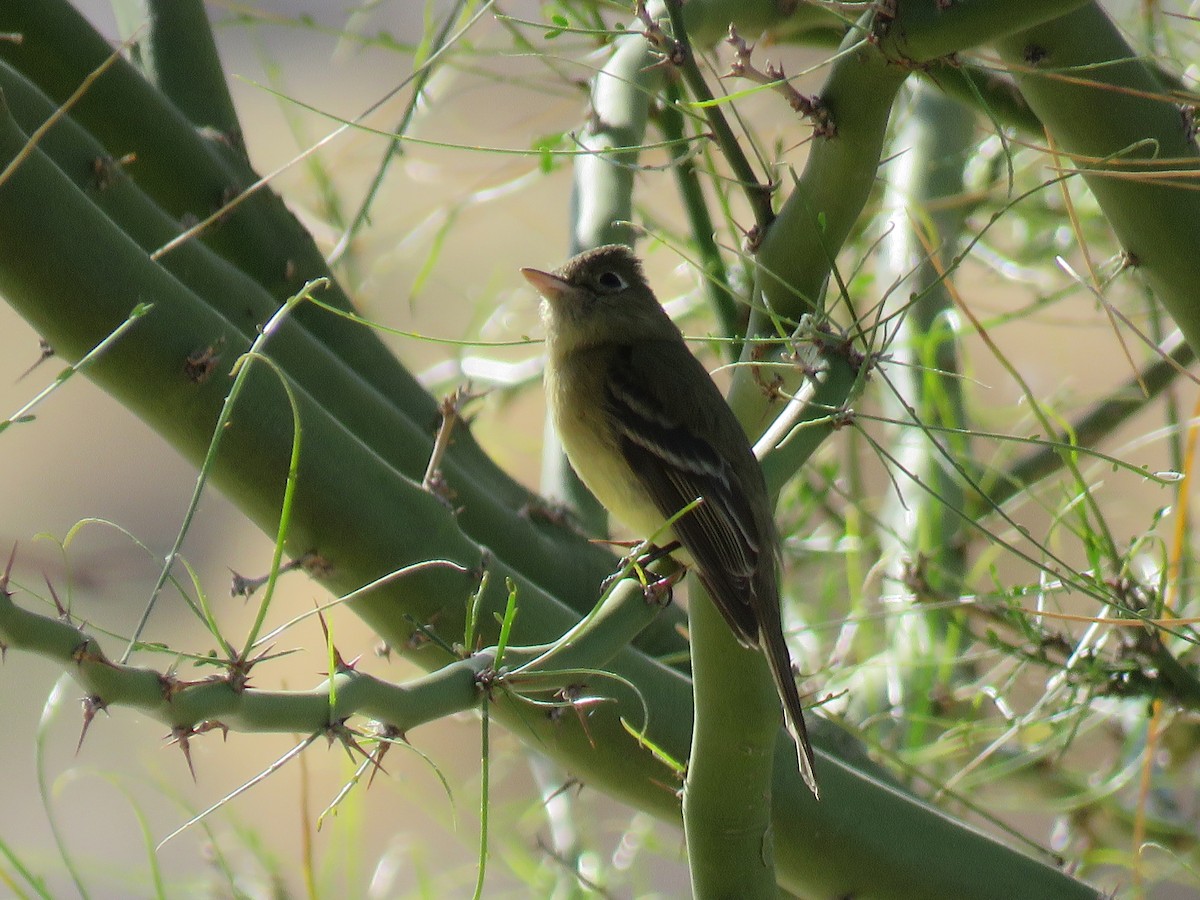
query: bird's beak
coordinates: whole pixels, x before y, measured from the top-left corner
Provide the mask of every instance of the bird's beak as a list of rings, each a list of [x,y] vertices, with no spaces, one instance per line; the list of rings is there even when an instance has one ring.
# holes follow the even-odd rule
[[[552,303],[557,303],[563,298],[572,293],[574,289],[568,282],[551,273],[531,268],[521,268],[521,273],[542,296]]]

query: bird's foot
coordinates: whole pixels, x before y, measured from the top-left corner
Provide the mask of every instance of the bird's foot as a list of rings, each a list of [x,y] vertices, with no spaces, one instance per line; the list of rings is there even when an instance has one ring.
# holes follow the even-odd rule
[[[644,597],[647,603],[665,609],[673,600],[673,587],[686,575],[686,570],[681,566],[671,572],[646,583],[643,588]]]
[[[636,571],[643,571],[656,562],[667,557],[673,552],[679,549],[680,545],[676,540],[662,547],[639,541],[601,541],[607,545],[623,547],[632,551],[621,559],[616,571],[601,582],[601,593],[606,592],[617,581],[626,576],[627,571],[632,564]],[[680,576],[673,579],[671,586],[679,580]],[[647,584],[644,577],[642,583]],[[656,579],[662,581],[667,579]]]

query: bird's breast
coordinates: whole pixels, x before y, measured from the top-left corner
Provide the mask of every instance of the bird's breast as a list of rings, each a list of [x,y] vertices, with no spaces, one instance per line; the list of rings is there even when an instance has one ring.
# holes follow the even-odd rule
[[[639,538],[648,538],[662,527],[665,517],[657,510],[623,455],[616,430],[606,403],[608,362],[602,354],[574,353],[547,370],[546,385],[547,400],[563,448],[575,472],[602,505]],[[668,533],[657,538],[660,544],[670,539]]]

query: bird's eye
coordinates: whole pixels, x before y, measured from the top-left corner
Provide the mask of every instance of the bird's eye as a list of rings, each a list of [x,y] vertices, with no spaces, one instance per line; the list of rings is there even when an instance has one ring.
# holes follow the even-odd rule
[[[599,275],[597,279],[597,284],[602,288],[608,291],[617,291],[625,288],[627,285],[625,281],[616,271],[606,270]]]

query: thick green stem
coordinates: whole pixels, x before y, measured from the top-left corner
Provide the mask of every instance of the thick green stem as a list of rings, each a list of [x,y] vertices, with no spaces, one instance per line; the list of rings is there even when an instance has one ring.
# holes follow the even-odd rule
[[[882,249],[881,283],[889,293],[881,314],[892,336],[886,368],[885,411],[902,424],[895,432],[891,453],[900,465],[896,477],[900,493],[884,516],[888,526],[881,535],[890,576],[913,603],[961,596],[968,562],[962,519],[954,510],[964,507],[966,492],[953,464],[971,467],[972,461],[957,349],[954,304],[945,283],[966,216],[963,173],[975,143],[975,115],[925,82],[918,82],[893,145],[896,162],[884,201],[891,214]],[[906,746],[923,746],[933,698],[952,689],[950,675],[966,671],[950,662],[963,655],[963,633],[954,614],[936,608],[923,613],[889,617],[886,665],[865,667],[867,671],[904,673],[889,680],[893,693],[898,682],[906,692],[900,704],[908,713]],[[887,707],[896,702],[861,690],[857,702]],[[926,660],[947,661],[937,667],[920,663]]]
[[[36,150],[0,186],[0,240],[7,249],[0,271],[0,291],[68,360],[78,358],[122,322],[135,301],[154,305],[87,374],[137,413],[194,462],[202,457],[227,388],[229,365],[248,343],[244,335],[149,258]],[[575,625],[580,616],[463,533],[451,510],[387,464],[347,430],[336,416],[299,385],[292,385],[305,435],[287,551],[294,558],[313,551],[325,562],[321,580],[336,594],[346,593],[403,566],[431,559],[451,559],[477,573],[485,564],[492,575],[479,617],[494,637],[494,615],[505,609],[505,578],[513,578],[527,614],[520,616],[515,639],[527,645],[552,641]],[[690,720],[690,683],[625,645],[611,666],[621,679],[596,683],[616,701],[584,726],[569,716],[556,725],[513,709],[508,725],[563,760],[583,752],[571,768],[632,800],[666,773],[625,731],[620,720],[645,721],[641,697],[622,685],[653,683],[649,734],[656,743],[684,752]],[[292,414],[276,377],[264,365],[251,373],[224,438],[214,474],[216,484],[264,530],[274,531],[291,448]],[[467,601],[478,575],[431,571],[379,587],[351,605],[393,648],[407,647],[415,622],[431,622],[448,643],[461,638]],[[210,343],[229,349],[205,378],[189,377],[186,362],[195,350]],[[7,117],[0,124],[0,169],[25,147],[25,138]],[[662,816],[678,816],[678,802],[667,792],[651,792],[639,801]],[[431,645],[410,651],[421,666],[438,669],[449,657]],[[575,555],[564,549],[554,567]],[[601,742],[606,752],[595,753],[591,740]]]
[[[411,480],[420,482],[433,448],[433,423],[414,422],[292,317],[273,336],[272,355],[326,410],[338,409],[342,425],[377,456]],[[440,466],[445,482],[456,494],[460,527],[503,559],[541,557],[546,589],[561,597],[572,597],[581,615],[595,603],[597,586],[613,569],[612,555],[579,539],[581,565],[568,571],[557,565],[567,533],[530,522],[523,506],[509,503],[507,495],[460,457],[449,453]],[[174,234],[175,223],[119,169],[103,170],[102,176],[93,175],[93,161],[103,158],[103,149],[69,116],[45,134],[41,145],[61,173],[74,173],[74,184],[148,254]],[[214,336],[192,348],[192,353],[210,352],[228,363],[277,309],[277,302],[257,283],[199,242],[190,242],[162,259],[161,266],[239,330],[243,344],[224,345]],[[30,131],[53,113],[53,104],[1,61],[0,82],[16,119]],[[652,630],[667,642],[659,645],[663,651],[682,646],[665,623]],[[535,504],[537,499],[526,493],[525,504]]]
[[[764,236],[757,255],[762,305],[753,311],[747,333],[749,340],[779,338],[778,321],[790,333],[805,314],[819,314],[824,289],[837,254],[861,213],[875,181],[892,103],[908,72],[893,64],[856,31],[851,31],[819,97],[836,129],[835,136],[815,138],[803,173]],[[748,343],[731,389],[730,402],[749,433],[760,434],[769,423],[780,395],[772,388],[795,390],[801,373],[756,365],[772,357],[769,344]],[[857,371],[845,353],[822,353],[820,362],[833,382],[856,383]],[[838,409],[849,397],[831,398]]]
[[[895,53],[912,62],[925,63],[1002,37],[1051,20],[1083,5],[1090,0],[970,0],[948,3],[943,0],[908,0],[895,4],[894,19],[879,18],[877,30],[888,55]]]
[[[1195,289],[1200,277],[1200,196],[1191,187],[1200,164],[1194,137],[1174,98],[1165,90],[1154,69],[1129,47],[1119,31],[1097,4],[1088,4],[1074,13],[998,42],[997,47],[1027,99],[1063,153],[1060,162],[1079,169],[1128,255],[1129,264],[1144,276],[1194,349],[1200,348],[1200,309]]]
[[[779,320],[789,332],[804,314],[828,315],[834,305],[821,299],[838,253],[859,216],[874,185],[891,105],[913,62],[926,62],[1076,8],[1082,0],[1017,3],[998,0],[945,4],[930,0],[897,4],[894,21],[869,13],[849,30],[819,98],[837,135],[815,138],[805,169],[764,237],[757,255],[762,306],[752,317],[747,336],[762,339],[779,338]],[[776,373],[748,364],[737,371],[730,400],[750,433],[761,433],[772,416],[771,408],[780,398],[779,390],[792,391],[800,380],[799,373],[783,373],[779,385],[765,391],[761,382],[774,380]],[[749,343],[742,361],[758,363],[771,356],[768,345]],[[830,369],[845,366],[845,361],[827,357],[822,363]]]
[[[209,23],[203,0],[117,0],[113,4],[125,40],[134,39],[133,56],[150,81],[195,125],[218,133],[232,146],[244,153],[241,130]]]
[[[62,618],[38,614],[17,606],[0,578],[0,642],[7,648],[34,653],[68,667],[95,707],[121,706],[135,709],[170,726],[190,730],[215,722],[239,732],[320,733],[353,716],[365,716],[402,734],[421,725],[477,707],[482,677],[496,666],[496,647],[482,650],[465,659],[449,662],[430,674],[402,684],[394,684],[344,666],[330,679],[308,691],[269,691],[246,686],[241,676],[251,671],[247,668],[234,677],[188,681],[163,669],[120,664],[111,660],[88,631]],[[657,608],[644,602],[642,586],[634,579],[625,579],[617,585],[597,614],[547,647],[509,647],[505,653],[505,676],[492,675],[496,689],[509,689],[515,697],[535,693],[541,698],[579,685],[580,671],[603,669],[657,613]]]
[[[138,161],[127,172],[167,214],[178,221],[202,220],[257,180],[257,174],[218,141],[208,140],[131,65],[120,60],[103,74],[71,112],[73,117],[104,145],[109,155],[118,159],[132,152]],[[330,276],[316,243],[274,193],[263,186],[202,234],[205,243],[260,284],[278,304],[315,278]],[[21,34],[21,42],[0,41],[0,59],[8,62],[54,100],[61,103],[97,68],[111,56],[112,48],[66,0],[8,0],[0,6],[0,31]],[[437,404],[375,334],[356,324],[314,308],[300,308],[295,319],[396,408],[432,438],[439,418]],[[503,473],[477,445],[466,427],[460,427],[448,455],[488,484],[496,499],[515,509],[530,502],[531,495]],[[348,311],[353,305],[335,281],[322,299]]]
[[[689,606],[689,632],[693,647],[692,673],[696,713],[683,797],[683,812],[693,895],[698,898],[769,897],[776,893],[775,838],[771,830],[771,785],[774,753],[780,752],[795,762],[794,748],[776,746],[780,717],[779,703],[763,653],[739,646],[725,620],[702,589],[693,582]]]
[[[923,80],[981,114],[1000,128],[1015,128],[1029,135],[1042,135],[1043,125],[1030,108],[1013,81],[981,67],[946,61],[936,61],[920,69],[919,74]]]

